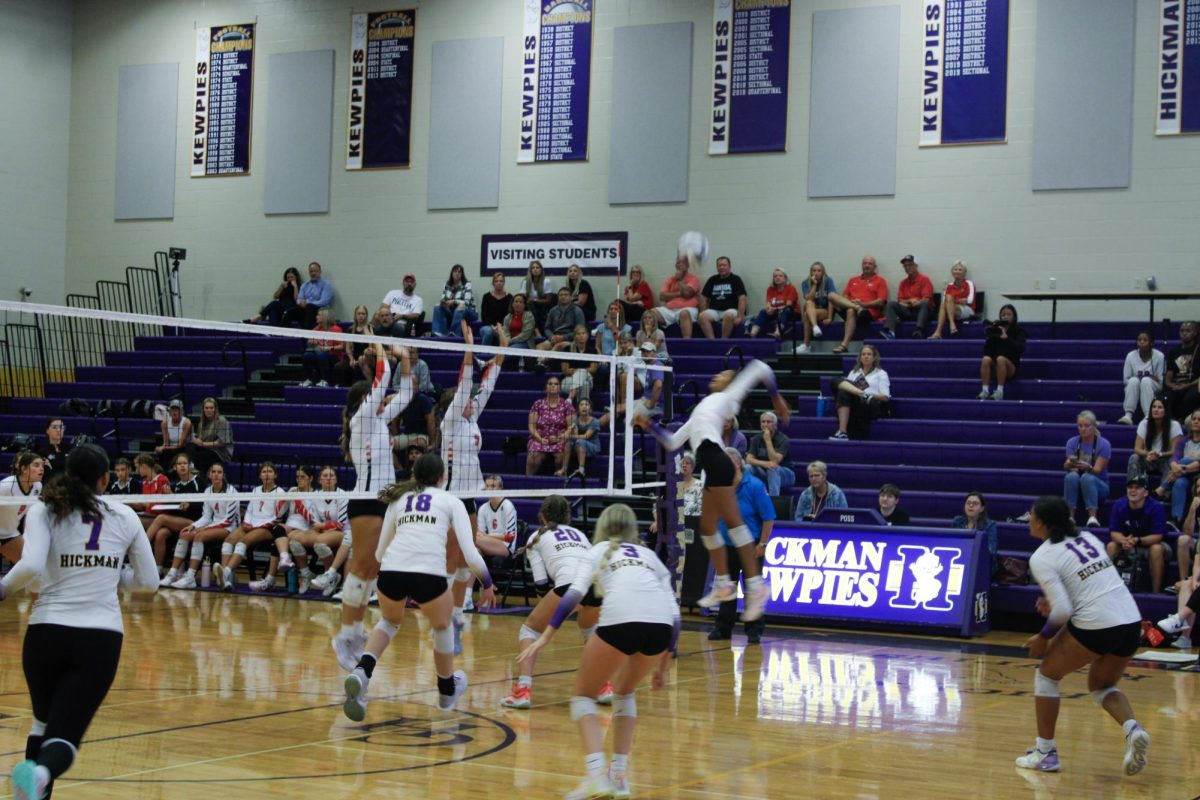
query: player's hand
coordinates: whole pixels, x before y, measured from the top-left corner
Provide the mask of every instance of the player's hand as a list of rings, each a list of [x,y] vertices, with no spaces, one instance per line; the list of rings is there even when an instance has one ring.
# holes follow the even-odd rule
[[[1035,609],[1041,616],[1046,617],[1050,614],[1051,608],[1049,601],[1045,596],[1039,596],[1035,602]]]
[[[519,665],[523,664],[536,655],[548,642],[552,635],[553,628],[547,627],[540,637],[527,647],[518,657],[517,661]]]
[[[1040,634],[1035,634],[1028,639],[1023,645],[1029,652],[1029,656],[1035,658],[1039,658],[1043,656],[1046,650],[1049,640],[1044,637]]]
[[[665,651],[652,677],[651,690],[659,690],[665,687],[670,671],[671,654],[669,650]]]
[[[780,425],[786,425],[790,420],[790,409],[786,401],[781,394],[777,394],[771,399]]]
[[[473,333],[468,321],[465,318],[461,321],[460,326],[464,340],[466,344],[473,344]]]
[[[481,591],[480,596],[480,601],[477,607],[482,611],[489,611],[496,606],[496,601],[495,590],[494,585]]]

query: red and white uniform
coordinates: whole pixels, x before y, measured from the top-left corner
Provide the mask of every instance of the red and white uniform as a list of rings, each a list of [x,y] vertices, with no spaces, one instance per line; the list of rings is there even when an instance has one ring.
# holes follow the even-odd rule
[[[31,505],[36,502],[42,486],[41,482],[34,482],[27,493],[21,487],[18,476],[12,475],[0,481],[0,496],[28,498],[28,502],[18,505],[0,505],[0,541],[4,541],[20,535],[19,528],[20,522],[25,516]]]
[[[231,532],[240,525],[240,503],[236,500],[225,500],[219,499],[219,494],[226,493],[235,493],[235,488],[227,485],[222,493],[214,492],[212,486],[207,487],[203,493],[207,495],[215,495],[215,500],[204,502],[201,516],[193,525],[194,529],[213,528],[219,527]]]
[[[412,380],[400,381],[397,395],[387,402],[386,393],[390,385],[391,369],[387,359],[381,355],[377,360],[374,378],[371,389],[350,421],[350,454],[356,470],[355,491],[377,493],[394,481],[395,473],[392,458],[392,440],[389,430],[389,423],[400,414],[413,398]]]
[[[475,397],[471,398],[473,366],[464,364],[460,370],[459,382],[452,401],[445,414],[442,424],[441,455],[449,477],[446,488],[453,492],[468,492],[483,491],[485,487],[479,456],[482,440],[478,421],[495,388],[500,372],[500,366],[490,362],[481,375],[480,390]],[[464,417],[462,413],[469,401],[472,407],[471,415]]]
[[[312,526],[311,516],[306,501],[299,499],[287,500],[287,515],[283,524],[288,530],[309,530]],[[288,494],[304,494],[294,488]]]
[[[257,495],[264,495],[263,499],[252,500],[248,502],[243,519],[243,524],[247,529],[262,528],[274,525],[283,515],[288,504],[286,500],[268,497],[265,495],[284,495],[285,491],[278,486],[268,492],[261,486],[253,488],[253,493]]]

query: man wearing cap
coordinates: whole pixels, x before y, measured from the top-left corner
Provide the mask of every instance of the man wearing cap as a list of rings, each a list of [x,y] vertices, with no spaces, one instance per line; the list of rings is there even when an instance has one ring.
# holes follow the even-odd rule
[[[889,292],[886,280],[877,274],[877,259],[871,255],[865,255],[861,262],[861,275],[849,279],[843,293],[830,295],[830,300],[837,308],[837,313],[845,318],[845,328],[842,342],[833,348],[833,352],[838,353],[846,352],[858,326],[869,326],[872,321],[877,321],[883,318]]]
[[[1164,543],[1166,528],[1166,512],[1163,504],[1148,494],[1146,476],[1139,474],[1128,477],[1126,496],[1116,501],[1113,506],[1110,518],[1110,541],[1107,545],[1108,556],[1115,562],[1122,553],[1128,553],[1140,561],[1149,560],[1152,592],[1159,593],[1162,589],[1165,566],[1170,551]]]
[[[915,319],[917,324],[913,338],[922,338],[933,306],[933,287],[930,278],[919,271],[919,265],[912,254],[903,256],[901,263],[907,276],[898,284],[897,299],[888,303],[885,311],[886,319],[880,334],[885,338],[894,340],[898,319],[909,320]]]
[[[423,299],[415,293],[416,279],[414,274],[409,273],[403,276],[402,289],[390,291],[382,302],[390,307],[394,318],[391,335],[415,337],[419,335],[425,316]]]

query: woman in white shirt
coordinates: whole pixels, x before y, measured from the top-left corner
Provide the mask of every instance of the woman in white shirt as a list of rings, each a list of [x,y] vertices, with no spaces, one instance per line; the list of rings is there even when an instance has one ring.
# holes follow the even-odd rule
[[[31,451],[22,451],[15,456],[12,467],[12,474],[0,481],[0,496],[9,497],[25,497],[29,504],[13,505],[0,505],[0,554],[14,563],[21,560],[23,541],[19,525],[29,509],[37,500],[42,486],[41,481],[44,471],[44,461],[41,456]]]
[[[203,558],[206,543],[212,541],[223,541],[239,525],[240,505],[236,500],[215,499],[204,503],[202,514],[198,520],[180,531],[171,567],[166,576],[160,582],[160,586],[182,589],[196,588],[197,584],[195,574]],[[208,476],[210,484],[203,493],[217,495],[237,492],[234,488],[226,483],[224,466],[218,462],[209,467]],[[180,571],[185,559],[188,559],[188,569],[180,576]]]
[[[1123,379],[1125,389],[1124,400],[1124,415],[1117,420],[1120,424],[1133,424],[1132,416],[1139,406],[1144,416],[1149,416],[1152,401],[1162,390],[1165,371],[1165,358],[1163,353],[1153,347],[1153,338],[1149,332],[1143,331],[1137,335],[1135,349],[1127,354],[1124,364]]]
[[[1134,446],[1127,468],[1127,479],[1137,475],[1148,476],[1155,474],[1164,477],[1170,473],[1170,461],[1178,442],[1183,436],[1182,426],[1169,416],[1164,398],[1158,397],[1151,401],[1145,418],[1138,424]],[[1160,500],[1170,496],[1171,481],[1164,481],[1156,492]]]
[[[887,373],[880,368],[881,359],[877,350],[873,345],[863,344],[854,369],[837,386],[836,402],[838,422],[838,431],[828,438],[832,440],[845,440],[849,438],[847,432],[851,416],[868,412],[871,403],[887,402],[890,398],[890,380]]]
[[[1115,687],[1139,645],[1141,630],[1139,609],[1105,551],[1105,546],[1090,532],[1080,532],[1074,525],[1072,510],[1061,496],[1043,496],[1036,500],[1029,514],[1030,535],[1042,541],[1030,559],[1030,570],[1045,595],[1037,601],[1037,609],[1048,618],[1044,628],[1024,643],[1032,658],[1042,658],[1033,683],[1038,736],[1034,747],[1015,761],[1018,767],[1043,771],[1058,771],[1060,764],[1054,735],[1060,705],[1059,681],[1068,675],[1088,666],[1087,684],[1093,700],[1121,725],[1126,739],[1124,773],[1132,776],[1144,768],[1150,737],[1135,720],[1128,699]]]
[[[221,545],[221,563],[214,565],[213,572],[216,586],[232,591],[236,584],[236,570],[247,557],[248,552],[256,545],[273,539],[279,552],[283,553],[287,560],[272,564],[264,578],[250,584],[251,591],[264,591],[274,584],[276,569],[288,570],[293,566],[287,550],[287,536],[285,528],[279,524],[286,512],[287,501],[283,499],[284,489],[276,484],[277,470],[272,462],[263,462],[260,466],[260,486],[253,488],[253,494],[265,496],[248,502],[240,524]]]

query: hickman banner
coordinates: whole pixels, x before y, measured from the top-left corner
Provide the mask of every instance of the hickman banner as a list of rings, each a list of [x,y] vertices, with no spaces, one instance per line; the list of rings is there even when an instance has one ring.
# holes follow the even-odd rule
[[[191,177],[238,175],[249,174],[250,165],[251,125],[253,88],[254,23],[201,28],[196,30],[196,56],[194,74],[194,131],[191,155]]]
[[[1006,116],[1009,16],[1009,0],[925,0],[921,27],[923,48],[920,146],[1006,142]]]
[[[714,0],[713,74],[709,155],[736,153],[782,151],[786,150],[790,24],[790,0]]]
[[[415,26],[415,10],[352,14],[350,79],[348,107],[347,170],[408,167],[410,161],[411,121]]]
[[[588,153],[588,125],[594,0],[524,0],[525,17],[521,74],[522,99],[521,103],[519,163],[586,160]]]
[[[1200,0],[1161,0],[1159,27],[1160,47],[1158,65],[1158,86],[1156,122],[1156,135],[1200,134]]]

